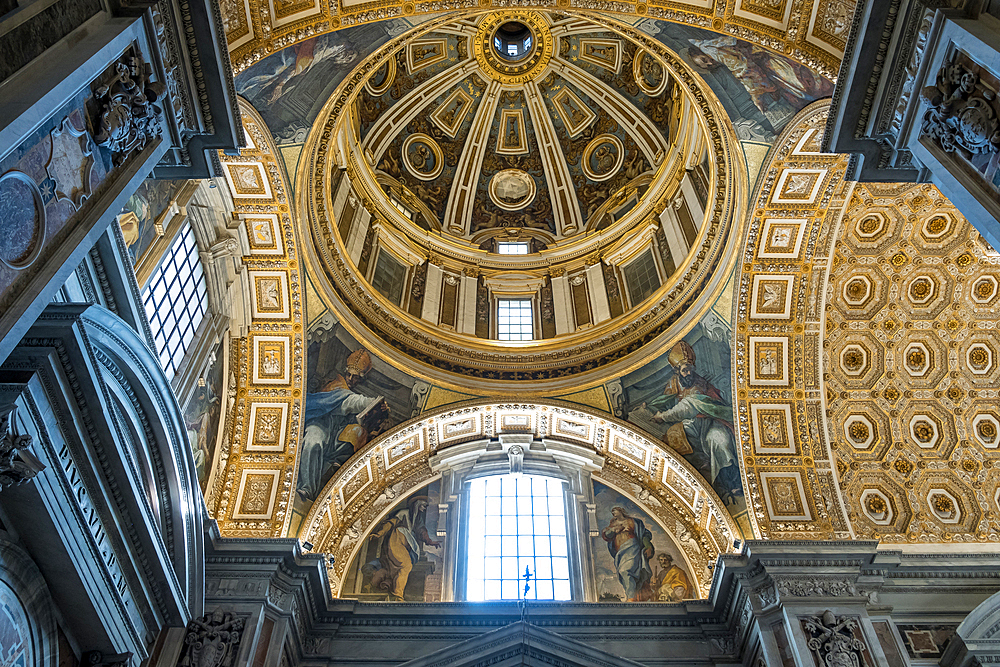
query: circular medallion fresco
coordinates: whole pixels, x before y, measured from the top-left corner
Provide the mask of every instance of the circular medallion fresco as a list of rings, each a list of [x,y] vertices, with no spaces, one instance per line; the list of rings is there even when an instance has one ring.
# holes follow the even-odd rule
[[[0,261],[15,269],[23,269],[30,265],[37,257],[43,243],[45,216],[44,205],[38,188],[32,179],[22,172],[12,171],[0,177],[0,220],[4,221],[5,233],[0,236]]]
[[[436,179],[442,172],[444,165],[444,157],[441,149],[435,140],[426,134],[412,134],[404,142],[402,148],[402,157],[407,170],[419,179],[429,181]]]
[[[533,201],[536,191],[536,185],[534,179],[526,172],[516,169],[509,169],[498,172],[490,181],[489,188],[490,199],[499,207],[509,211],[515,211],[523,208]]]
[[[615,135],[603,134],[592,140],[584,150],[582,168],[587,177],[595,181],[602,181],[610,179],[617,174],[623,163],[625,155],[625,151],[622,142]]]
[[[638,52],[633,62],[633,76],[640,89],[649,96],[656,96],[662,93],[667,84],[668,78],[664,68],[653,55],[643,50]]]

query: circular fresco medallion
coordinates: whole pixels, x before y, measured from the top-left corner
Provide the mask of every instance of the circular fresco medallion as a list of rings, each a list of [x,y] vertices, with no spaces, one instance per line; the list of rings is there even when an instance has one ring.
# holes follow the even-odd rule
[[[668,79],[666,72],[661,63],[656,60],[655,56],[644,50],[640,50],[633,62],[633,76],[640,89],[647,95],[653,97],[660,95],[666,87]]]
[[[386,58],[384,64],[375,71],[368,79],[365,84],[367,91],[374,96],[380,96],[386,92],[392,85],[394,81],[396,73],[396,58]]]
[[[12,171],[0,177],[0,220],[4,221],[5,233],[0,236],[0,261],[14,269],[23,269],[30,265],[37,257],[43,244],[45,221],[45,210],[40,191],[32,179],[22,172]]]
[[[442,150],[434,139],[427,135],[418,133],[410,135],[404,142],[401,150],[403,161],[408,171],[421,180],[429,181],[437,178],[443,170],[444,160]]]
[[[603,181],[612,178],[619,170],[623,164],[625,151],[622,142],[618,137],[608,134],[603,134],[593,139],[584,149],[582,167],[586,176],[593,181]]]
[[[493,202],[499,207],[505,210],[512,211],[520,210],[532,202],[536,193],[536,185],[534,179],[526,172],[516,169],[508,169],[499,172],[493,176],[489,184],[489,195]]]

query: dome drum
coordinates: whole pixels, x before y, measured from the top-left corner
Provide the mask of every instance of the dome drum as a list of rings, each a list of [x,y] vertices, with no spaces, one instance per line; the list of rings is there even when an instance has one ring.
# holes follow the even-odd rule
[[[439,25],[418,37],[449,57],[428,67],[424,77],[410,80],[412,54],[395,59],[397,85],[376,96],[387,75],[380,67],[346,82],[345,103],[328,104],[328,120],[315,128],[305,150],[332,165],[331,179],[314,183],[308,215],[316,241],[318,268],[331,279],[329,297],[343,312],[343,324],[377,349],[403,351],[439,379],[455,373],[506,382],[519,377],[558,380],[630,354],[647,341],[691,321],[721,284],[717,269],[729,238],[740,164],[730,158],[733,137],[707,130],[721,111],[712,97],[691,95],[692,73],[674,55],[634,31],[626,35],[615,26],[536,12],[502,11],[486,14],[474,24]],[[488,50],[498,57],[492,35],[514,21],[531,34],[531,48],[505,67],[534,62],[538,53],[550,58],[526,75],[501,71],[483,60]],[[517,308],[522,334],[508,341],[499,308]],[[652,312],[637,329],[628,319],[641,314],[640,305]],[[642,75],[651,96],[633,80]],[[331,144],[341,149],[326,159]]]

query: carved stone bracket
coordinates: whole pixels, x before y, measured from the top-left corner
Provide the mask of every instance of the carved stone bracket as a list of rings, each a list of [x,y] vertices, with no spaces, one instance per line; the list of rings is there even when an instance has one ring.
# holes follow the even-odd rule
[[[83,654],[81,660],[80,664],[86,667],[129,667],[133,664],[132,661],[133,654],[129,652],[118,654],[108,654],[97,651],[88,651]]]
[[[32,444],[32,436],[25,434],[20,434],[16,426],[16,407],[0,418],[0,428],[4,432],[0,439],[0,490],[19,485],[31,479],[46,468],[27,448]]]

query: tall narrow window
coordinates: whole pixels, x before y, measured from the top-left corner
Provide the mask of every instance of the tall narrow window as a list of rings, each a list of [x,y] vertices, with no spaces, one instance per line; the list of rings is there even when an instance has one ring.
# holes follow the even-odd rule
[[[624,272],[632,305],[636,306],[652,294],[660,285],[660,280],[651,250],[646,249],[639,257],[624,268]]]
[[[499,340],[512,341],[529,341],[533,339],[533,326],[532,305],[530,300],[506,300],[500,299],[498,303],[497,322],[497,336]]]
[[[531,589],[526,597],[541,600],[570,600],[571,594],[563,482],[553,478],[524,475],[503,475],[475,479],[469,483],[469,499],[466,598],[471,601],[519,599],[523,592],[525,568],[531,572]]]
[[[371,285],[379,292],[395,304],[399,306],[406,275],[406,270],[404,266],[393,258],[388,252],[380,251],[378,257]]]
[[[184,225],[165,254],[160,264],[153,273],[142,295],[144,308],[150,323],[158,357],[168,379],[172,379],[178,367],[208,311],[208,303],[206,281],[191,225]]]

